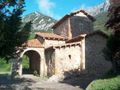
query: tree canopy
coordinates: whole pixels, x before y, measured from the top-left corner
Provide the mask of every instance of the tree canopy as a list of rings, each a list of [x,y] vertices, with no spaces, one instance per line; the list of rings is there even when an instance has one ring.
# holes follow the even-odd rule
[[[22,17],[21,17],[24,11],[24,8],[25,4],[24,0],[0,0],[0,57],[6,57],[4,58],[8,59],[14,56],[14,54],[16,51],[16,47],[21,45],[25,40],[24,38],[24,40],[20,38],[23,38],[24,35],[22,34],[26,34],[27,37],[27,34],[30,32],[28,31],[24,31],[23,29],[21,30],[20,28],[22,23],[21,22]],[[27,38],[26,36],[25,38]]]
[[[117,4],[117,0],[110,0],[111,2],[111,4],[109,8],[108,13],[109,18],[106,24],[106,27],[111,30],[113,31],[113,33],[110,37],[107,43],[107,47],[106,54],[108,58],[107,59],[111,61],[112,61],[113,67],[115,71],[120,72],[120,1],[118,0],[118,2]]]

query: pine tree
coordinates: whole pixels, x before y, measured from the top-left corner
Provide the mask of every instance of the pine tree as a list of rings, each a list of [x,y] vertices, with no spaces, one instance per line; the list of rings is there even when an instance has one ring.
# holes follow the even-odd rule
[[[16,52],[16,47],[20,46],[23,42],[21,39],[23,33],[21,32],[23,32],[20,28],[22,23],[21,22],[21,15],[23,14],[24,10],[24,4],[25,6],[24,0],[0,0],[0,57],[6,57],[4,58],[9,59],[13,57],[15,52]]]

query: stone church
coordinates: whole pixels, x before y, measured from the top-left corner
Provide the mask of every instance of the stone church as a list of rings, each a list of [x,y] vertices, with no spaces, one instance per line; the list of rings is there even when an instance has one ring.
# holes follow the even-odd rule
[[[37,73],[41,76],[50,76],[55,75],[64,74],[64,72],[68,72],[72,70],[76,70],[76,69],[87,74],[103,75],[104,74],[109,70],[111,69],[111,64],[110,62],[105,60],[103,52],[103,50],[105,47],[108,36],[102,32],[98,31],[93,31],[93,22],[95,21],[94,17],[93,17],[87,13],[83,10],[78,10],[80,11],[73,12],[69,14],[66,15],[61,19],[52,27],[53,31],[53,33],[45,33],[37,32],[35,38],[26,42],[25,41],[24,47],[25,47],[23,51],[22,51],[18,60],[14,60],[14,62],[12,68],[12,73],[18,72],[16,73],[20,75],[24,74],[23,73],[22,64],[22,59],[23,55],[27,55],[29,58],[29,68],[32,72],[37,71]]]

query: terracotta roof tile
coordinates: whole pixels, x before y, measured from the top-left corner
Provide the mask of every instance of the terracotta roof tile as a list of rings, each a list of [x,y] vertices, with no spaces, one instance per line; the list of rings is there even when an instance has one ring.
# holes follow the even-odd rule
[[[78,42],[81,41],[86,35],[86,34],[82,34],[80,35],[75,37],[65,42],[68,43]]]
[[[33,40],[29,40],[26,42],[24,44],[25,47],[34,47],[38,48],[43,47],[39,40],[37,39],[31,39]]]
[[[40,33],[42,32],[38,32],[35,34],[41,37],[46,39],[59,40],[67,40],[67,39],[59,35],[52,33],[42,33],[44,32]]]

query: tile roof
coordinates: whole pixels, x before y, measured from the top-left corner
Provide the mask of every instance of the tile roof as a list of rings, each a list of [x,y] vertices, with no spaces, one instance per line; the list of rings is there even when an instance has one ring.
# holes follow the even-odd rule
[[[23,46],[28,47],[32,47],[39,48],[43,47],[39,40],[37,39],[31,39],[33,40],[29,40],[24,43]]]
[[[102,31],[98,30],[96,31],[95,31],[91,33],[86,35],[86,39],[87,38],[89,37],[97,34],[98,35],[100,35],[106,38],[110,37],[105,33]]]
[[[81,12],[87,16],[90,20],[95,21],[95,18],[94,17],[90,15],[86,12],[83,10],[78,10],[78,11],[70,13],[71,14],[67,14],[60,20],[55,24],[54,24],[52,28],[54,29],[64,21],[72,16],[73,16]]]
[[[65,42],[68,43],[78,42],[81,41],[84,37],[87,38],[88,38],[94,35],[100,35],[106,38],[108,38],[108,35],[101,31],[95,31],[89,34],[82,34],[71,39]]]
[[[65,42],[67,43],[78,42],[82,40],[86,35],[87,34],[82,34],[80,35],[75,37]]]
[[[35,34],[41,37],[46,39],[57,40],[67,40],[67,39],[59,35],[52,33],[48,33],[38,32]]]

